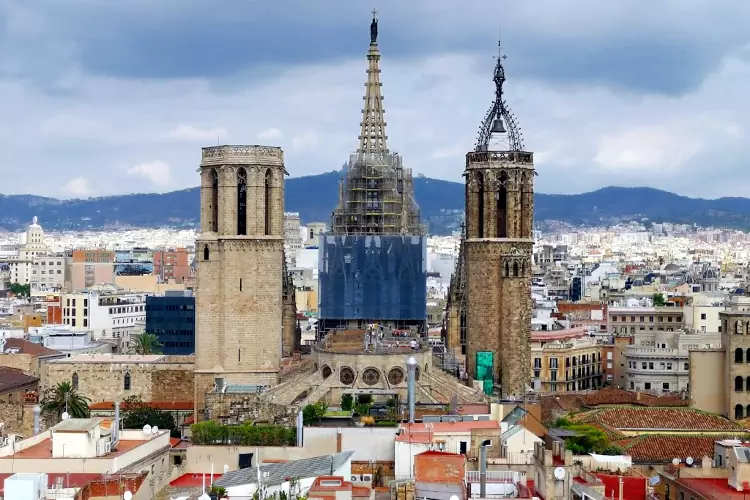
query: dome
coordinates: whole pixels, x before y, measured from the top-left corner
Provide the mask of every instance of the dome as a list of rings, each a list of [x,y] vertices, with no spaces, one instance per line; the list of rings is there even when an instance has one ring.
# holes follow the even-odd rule
[[[697,284],[698,282],[697,278],[693,273],[689,273],[686,275],[685,282],[688,284]]]
[[[668,264],[664,267],[664,271],[670,272],[674,272],[679,270],[679,266],[677,264],[671,263],[669,264]]]
[[[32,223],[28,226],[29,229],[33,229],[40,228],[42,227],[38,224],[38,217],[36,216],[35,215],[32,219]]]

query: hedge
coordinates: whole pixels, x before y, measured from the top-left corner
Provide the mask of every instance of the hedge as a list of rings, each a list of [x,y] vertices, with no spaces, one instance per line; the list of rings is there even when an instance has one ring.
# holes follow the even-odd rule
[[[193,444],[200,445],[233,445],[256,446],[296,446],[296,428],[273,425],[254,425],[250,422],[239,425],[221,425],[212,421],[205,421],[191,425],[192,439]]]

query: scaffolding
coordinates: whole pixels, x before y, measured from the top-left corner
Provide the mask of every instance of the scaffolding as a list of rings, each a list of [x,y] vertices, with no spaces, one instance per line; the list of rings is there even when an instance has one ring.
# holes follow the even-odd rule
[[[401,157],[396,153],[368,153],[358,152],[351,155],[349,161],[345,166],[339,190],[339,203],[332,216],[332,233],[343,235],[422,235],[426,233],[425,227],[420,222],[420,210],[414,197],[412,171],[403,167]]]

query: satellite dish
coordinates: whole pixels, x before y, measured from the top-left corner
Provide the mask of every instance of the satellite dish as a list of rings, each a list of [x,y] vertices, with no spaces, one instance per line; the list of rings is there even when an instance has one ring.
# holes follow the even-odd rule
[[[144,434],[149,435],[151,432],[151,426],[147,424],[145,426],[144,424],[143,430],[142,428]]]
[[[131,500],[133,496],[133,495],[130,491],[126,491],[125,493],[124,491],[123,498],[125,500]]]
[[[686,462],[687,465],[691,467],[694,462],[694,459],[691,457],[687,457]]]
[[[69,413],[67,412],[63,412],[62,417],[63,420],[66,420],[71,418]]]
[[[678,466],[680,463],[680,459],[678,458],[674,458],[672,461],[672,465],[674,466]]]
[[[554,470],[554,476],[556,480],[562,480],[565,478],[566,472],[564,468],[562,467],[556,467]]]
[[[159,430],[158,426],[153,426],[155,427],[152,427],[151,433],[155,435],[159,432]]]

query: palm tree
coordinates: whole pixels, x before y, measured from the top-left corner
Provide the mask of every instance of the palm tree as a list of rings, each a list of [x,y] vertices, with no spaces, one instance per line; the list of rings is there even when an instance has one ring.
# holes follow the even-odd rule
[[[89,407],[90,399],[84,395],[78,393],[68,381],[58,383],[53,389],[48,389],[42,401],[41,407],[46,412],[56,414],[59,421],[64,411],[66,412],[73,418],[88,418],[90,415]]]
[[[143,334],[136,335],[131,338],[129,349],[131,354],[145,355],[154,354],[160,354],[162,345],[155,334],[147,332],[141,333]]]

